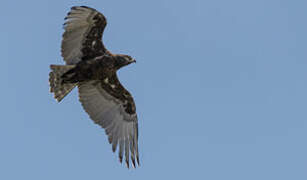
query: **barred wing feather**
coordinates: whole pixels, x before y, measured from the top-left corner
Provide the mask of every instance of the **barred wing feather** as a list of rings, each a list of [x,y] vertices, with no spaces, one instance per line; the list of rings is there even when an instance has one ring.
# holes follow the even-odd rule
[[[65,18],[64,29],[63,38],[61,48],[61,53],[65,61],[68,65],[77,63],[82,60],[86,60],[91,59],[95,57],[103,55],[106,51],[102,41],[102,35],[105,27],[107,23],[105,16],[94,9],[84,6],[74,6]]]
[[[93,121],[98,124],[105,129],[107,136],[108,134],[109,143],[112,144],[112,149],[115,153],[117,146],[119,146],[119,157],[121,163],[124,155],[125,156],[125,160],[128,167],[129,167],[129,160],[130,158],[135,168],[135,160],[139,165],[138,142],[138,131],[137,114],[130,114],[125,111],[124,104],[119,100],[115,98],[105,91],[102,87],[100,81],[90,81],[78,84],[79,90],[79,98],[82,105],[85,110]]]

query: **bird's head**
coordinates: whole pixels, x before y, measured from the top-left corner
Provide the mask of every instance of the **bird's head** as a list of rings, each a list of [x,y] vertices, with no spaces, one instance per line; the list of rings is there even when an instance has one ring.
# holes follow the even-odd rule
[[[117,69],[119,69],[124,66],[128,65],[132,63],[136,63],[136,60],[130,56],[128,55],[124,55],[120,54],[115,56],[116,65]]]

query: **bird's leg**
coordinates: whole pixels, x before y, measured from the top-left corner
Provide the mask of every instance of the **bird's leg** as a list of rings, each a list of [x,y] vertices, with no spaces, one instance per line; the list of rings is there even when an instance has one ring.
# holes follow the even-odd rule
[[[62,80],[61,84],[68,83],[77,83],[78,81],[76,70],[76,68],[72,68],[74,69],[71,69],[66,72],[61,76]]]

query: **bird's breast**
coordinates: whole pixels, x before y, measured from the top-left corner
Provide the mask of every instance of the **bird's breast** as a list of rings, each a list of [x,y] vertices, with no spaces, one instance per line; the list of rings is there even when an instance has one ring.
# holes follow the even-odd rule
[[[115,68],[113,68],[113,65],[107,62],[105,62],[101,60],[90,60],[87,62],[85,62],[78,64],[77,68],[78,78],[80,82],[83,81],[98,80],[102,80],[106,78],[107,77],[111,77],[115,72]]]

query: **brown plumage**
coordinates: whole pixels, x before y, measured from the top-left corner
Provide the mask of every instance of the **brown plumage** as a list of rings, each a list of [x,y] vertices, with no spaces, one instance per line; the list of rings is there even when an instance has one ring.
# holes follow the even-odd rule
[[[128,169],[130,159],[134,167],[139,164],[138,141],[138,123],[135,104],[132,96],[121,84],[117,76],[116,71],[123,67],[136,61],[128,55],[116,54],[110,53],[104,46],[102,40],[102,35],[106,24],[106,18],[100,13],[94,9],[84,6],[72,7],[65,19],[64,27],[65,31],[63,35],[62,46],[62,56],[67,65],[50,65],[51,71],[49,75],[50,90],[54,95],[55,99],[60,102],[76,85],[79,90],[79,99],[84,109],[93,121],[105,129],[110,144],[112,144],[112,150],[114,153],[119,145],[119,158],[121,163],[124,156]]]

